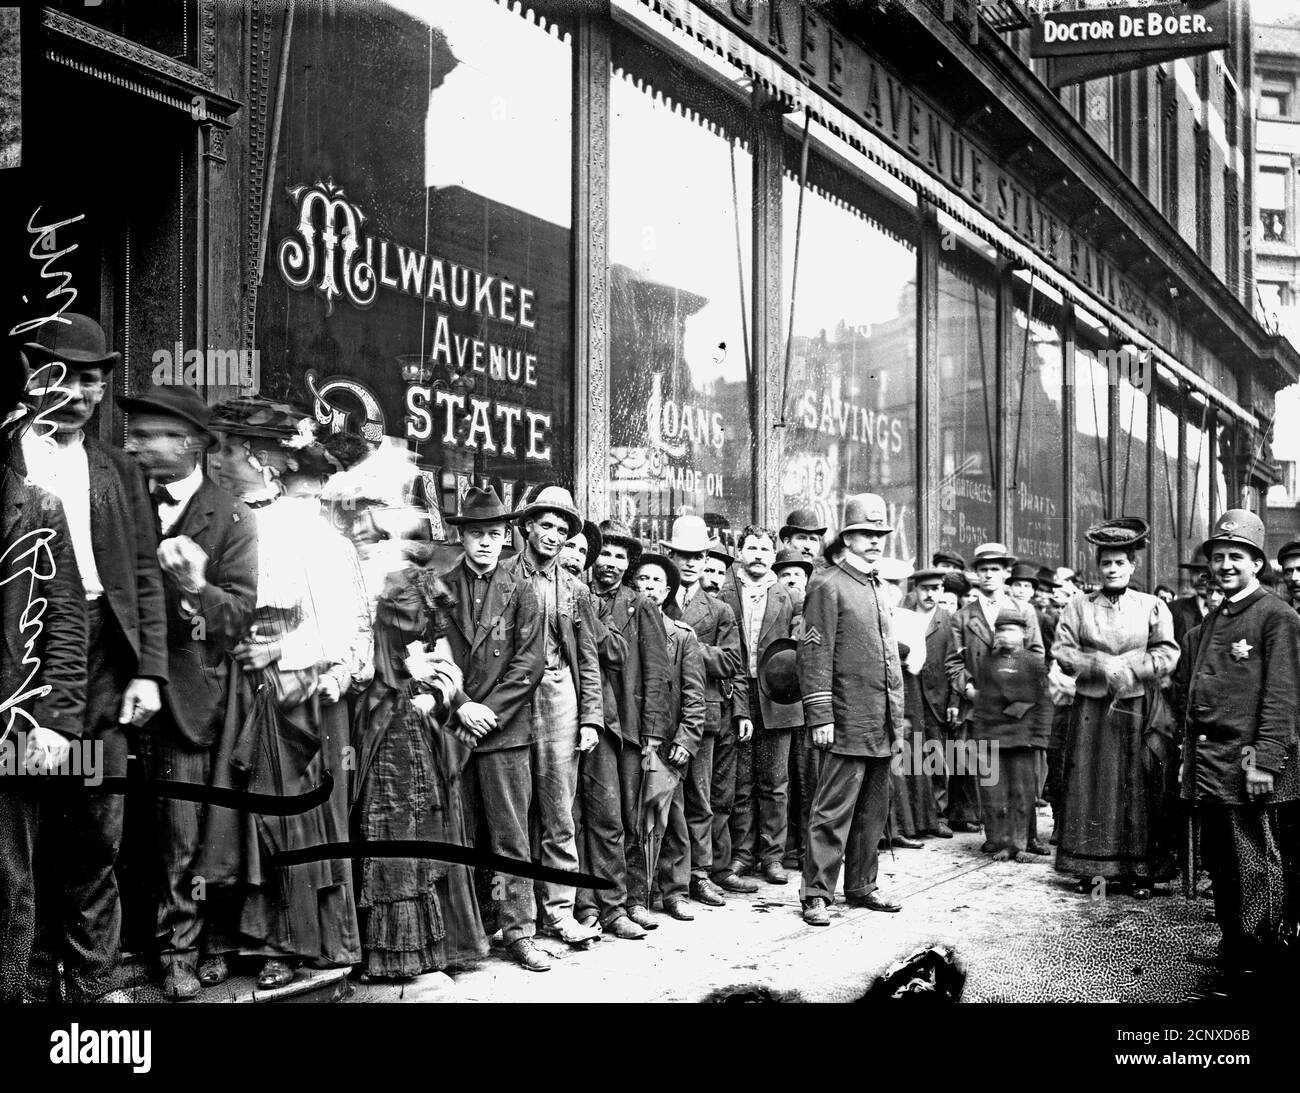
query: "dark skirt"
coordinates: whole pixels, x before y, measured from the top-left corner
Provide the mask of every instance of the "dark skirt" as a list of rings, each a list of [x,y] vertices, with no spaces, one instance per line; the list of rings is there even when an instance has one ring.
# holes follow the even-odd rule
[[[1063,813],[1058,820],[1056,870],[1082,878],[1168,880],[1176,874],[1171,833],[1176,831],[1169,785],[1176,763],[1162,698],[1153,687],[1140,697],[1120,700],[1075,696],[1071,711],[1062,769]]]
[[[460,797],[460,775],[466,750],[450,737],[430,729],[405,696],[376,681],[364,701],[356,729],[363,756],[353,820],[361,840],[426,840],[468,845]],[[470,868],[429,858],[363,858],[359,878],[365,968],[371,976],[401,978],[474,962],[486,954],[488,947],[473,886]]]

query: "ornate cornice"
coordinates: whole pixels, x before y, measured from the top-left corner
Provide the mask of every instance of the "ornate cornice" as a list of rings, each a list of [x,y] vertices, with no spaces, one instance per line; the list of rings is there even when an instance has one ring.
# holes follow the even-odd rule
[[[227,127],[241,104],[217,93],[215,85],[215,7],[209,0],[203,6],[206,19],[199,51],[203,62],[211,71],[205,72],[127,39],[50,8],[43,9],[42,25],[47,37],[42,51],[45,59],[184,111],[196,119]]]

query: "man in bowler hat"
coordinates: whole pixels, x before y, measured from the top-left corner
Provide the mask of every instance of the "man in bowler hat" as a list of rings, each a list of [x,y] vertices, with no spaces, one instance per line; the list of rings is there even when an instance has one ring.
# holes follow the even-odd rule
[[[825,523],[819,521],[813,509],[796,509],[788,514],[785,524],[778,530],[779,550],[796,550],[803,558],[814,566],[820,566],[825,563],[822,557],[823,537],[827,529]]]
[[[801,896],[805,923],[816,926],[829,925],[829,912],[842,864],[845,869],[845,898],[849,905],[896,913],[902,906],[878,892],[877,884],[878,850],[888,819],[891,757],[901,753],[905,726],[903,681],[891,616],[878,594],[880,579],[876,569],[886,536],[892,532],[883,499],[872,493],[847,498],[843,524],[835,543],[837,558],[810,585],[804,609],[804,627],[797,658],[804,715],[812,745],[824,752],[810,815]]]

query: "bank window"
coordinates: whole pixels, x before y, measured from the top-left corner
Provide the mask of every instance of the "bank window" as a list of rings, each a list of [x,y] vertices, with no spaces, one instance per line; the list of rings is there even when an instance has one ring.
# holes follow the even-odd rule
[[[1094,548],[1084,539],[1087,527],[1107,517],[1111,476],[1113,472],[1108,453],[1109,429],[1109,339],[1104,325],[1080,308],[1076,312],[1076,345],[1073,375],[1074,387],[1073,411],[1074,415],[1073,448],[1073,498],[1076,526],[1073,567],[1080,572],[1095,572]]]
[[[802,126],[788,123],[782,193],[784,331],[790,342],[781,441],[780,511],[812,506],[821,521],[835,527],[841,520],[845,496],[869,490],[884,497],[894,529],[887,550],[910,561],[915,547],[918,521],[916,323],[917,250],[915,209],[882,179],[863,177],[870,168],[824,151],[819,138],[809,151],[807,179],[801,179]]]
[[[490,484],[511,505],[531,486],[572,479],[572,37],[564,23],[534,21],[487,0],[428,0],[416,17],[391,6],[311,5],[299,8],[288,45],[288,75],[274,188],[265,194],[271,212],[266,278],[258,294],[257,343],[264,359],[283,364],[265,395],[311,402],[325,428],[401,437],[416,454],[431,509],[454,510],[469,485]]]
[[[1147,470],[1150,454],[1148,419],[1150,387],[1154,363],[1149,352],[1128,345],[1121,347],[1116,379],[1118,399],[1118,414],[1115,424],[1117,440],[1117,461],[1115,469],[1115,510],[1117,515],[1135,516],[1149,521]]]
[[[1158,393],[1154,436],[1149,447],[1154,464],[1154,489],[1151,508],[1152,539],[1150,547],[1157,581],[1175,586],[1181,572],[1177,567],[1180,559],[1177,515],[1179,479],[1179,422],[1177,393],[1172,389],[1161,386]]]
[[[975,237],[964,235],[960,225],[940,214],[941,237],[952,244],[941,248],[938,264],[936,350],[940,378],[933,408],[938,417],[940,522],[936,547],[953,550],[969,560],[977,545],[997,538],[997,493],[1001,463],[997,455],[997,280],[994,252]]]
[[[1263,242],[1285,242],[1288,237],[1288,211],[1287,190],[1288,170],[1280,167],[1261,167],[1258,174],[1258,190],[1257,197]]]
[[[1023,560],[1054,566],[1060,564],[1064,547],[1065,497],[1063,415],[1063,358],[1060,319],[1061,297],[1050,287],[1018,270],[1011,282],[1014,304],[1006,377],[1006,436],[1008,455],[1008,548]]]
[[[1204,541],[1208,533],[1210,517],[1210,483],[1214,470],[1214,445],[1209,429],[1209,408],[1202,400],[1188,398],[1188,418],[1185,424],[1186,459],[1184,465],[1184,488],[1187,524],[1185,529],[1187,542],[1195,547]]]
[[[730,545],[739,529],[752,520],[754,501],[750,407],[753,352],[748,326],[751,301],[752,161],[742,103],[675,60],[639,42],[620,37],[615,40],[610,86],[609,213],[610,311],[610,513],[651,543],[667,536],[675,516],[699,515]]]

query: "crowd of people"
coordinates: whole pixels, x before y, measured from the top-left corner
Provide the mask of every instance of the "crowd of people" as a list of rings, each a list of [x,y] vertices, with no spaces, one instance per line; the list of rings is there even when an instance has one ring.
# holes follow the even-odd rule
[[[1054,863],[1081,884],[1145,900],[1202,857],[1212,879],[1224,970],[1248,983],[1295,935],[1297,690],[1300,686],[1300,542],[1282,548],[1283,596],[1265,589],[1264,525],[1245,509],[1223,512],[1192,563],[1190,597],[1137,591],[1132,580],[1150,529],[1125,516],[1089,528],[1100,584],[1086,588],[1070,569],[1028,563],[987,542],[968,559],[943,551],[921,570],[885,553],[893,530],[879,495],[848,497],[838,528],[795,510],[778,530],[751,524],[725,543],[701,516],[678,515],[667,540],[648,545],[619,522],[586,520],[565,488],[547,485],[513,508],[491,489],[471,487],[448,515],[412,502],[416,468],[403,450],[348,434],[320,435],[308,409],[248,396],[209,407],[193,389],[163,386],[121,402],[130,415],[125,451],[85,435],[117,357],[92,319],[71,314],[24,347],[24,384],[3,394],[5,553],[0,585],[9,739],[30,771],[61,772],[75,749],[94,746],[107,778],[141,777],[152,792],[31,792],[6,768],[0,810],[0,998],[115,1001],[125,913],[147,916],[148,951],[168,1000],[194,999],[247,964],[263,990],[288,985],[302,966],[353,967],[373,979],[403,979],[484,959],[495,934],[507,958],[536,973],[552,964],[538,934],[584,948],[602,935],[635,942],[670,918],[798,877],[803,921],[825,927],[835,902],[891,914],[902,905],[877,885],[879,850],[974,833],[997,861]],[[391,853],[393,840],[451,843],[495,856],[492,867]],[[360,855],[285,865],[277,855],[353,840]],[[243,795],[168,793],[179,782]],[[1053,832],[1038,831],[1039,808],[1051,803]]]

